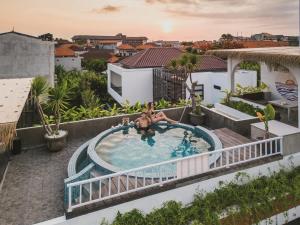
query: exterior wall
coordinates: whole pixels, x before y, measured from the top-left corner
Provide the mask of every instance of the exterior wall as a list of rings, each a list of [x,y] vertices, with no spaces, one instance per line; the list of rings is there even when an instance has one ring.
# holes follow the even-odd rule
[[[9,33],[7,34],[0,35],[0,78],[22,78],[35,77],[41,75],[47,77],[51,85],[54,85],[54,43],[52,42],[42,41],[38,39],[21,35],[14,33]]]
[[[271,98],[275,100],[284,99],[278,92],[275,85],[275,82],[279,82],[284,83],[287,81],[285,80],[293,80],[297,83],[296,77],[292,75],[292,73],[276,71],[272,70],[270,71],[268,67],[265,63],[261,63],[261,81],[267,84],[271,92]]]
[[[122,115],[107,117],[85,120],[72,122],[62,123],[60,127],[64,130],[68,131],[68,141],[77,140],[84,138],[93,138],[100,133],[108,129],[121,123],[123,117],[129,117],[131,121],[136,119],[140,116],[140,112],[136,114],[126,115]],[[43,127],[39,126],[35,127],[17,129],[17,135],[21,140],[22,145],[22,149],[30,149],[46,145],[45,144],[44,133]],[[179,121],[182,115],[181,123],[188,123],[189,119],[188,114],[191,111],[182,107],[178,108],[168,109],[163,110],[166,115],[170,118],[174,120]]]
[[[203,103],[206,104],[212,104],[220,102],[223,97],[224,99],[224,93],[222,92],[226,89],[230,89],[230,82],[228,82],[228,76],[227,72],[202,72],[200,73],[193,73],[192,75],[193,81],[197,81],[199,85],[200,84],[204,84],[204,96]],[[236,86],[236,84],[240,84],[243,86],[256,86],[257,82],[257,75],[255,71],[238,70],[235,74],[235,82],[234,86]],[[189,98],[189,93],[187,90],[187,98]],[[189,78],[187,82],[189,86],[190,86]]]
[[[66,71],[76,70],[80,71],[82,70],[81,63],[81,57],[56,57],[55,60],[55,64],[56,66],[59,65],[63,66]]]
[[[186,205],[192,202],[194,198],[194,195],[200,191],[208,193],[213,191],[219,187],[221,181],[227,183],[233,180],[238,173],[243,172],[248,174],[252,177],[266,176],[270,176],[274,172],[279,172],[284,166],[286,169],[290,169],[292,165],[299,166],[300,164],[300,154],[294,154],[292,160],[290,156],[287,156],[280,160],[249,168],[224,174],[220,176],[213,176],[213,178],[200,180],[196,183],[174,189],[139,199],[121,204],[108,208],[77,217],[67,220],[58,222],[52,224],[61,225],[79,225],[83,224],[96,225],[101,224],[102,219],[106,219],[110,224],[116,216],[118,211],[121,213],[125,213],[133,209],[137,209],[141,210],[144,214],[150,213],[153,209],[162,207],[163,203],[171,200],[180,202]],[[295,217],[291,217],[292,220]]]
[[[153,102],[153,68],[139,69],[129,69],[123,68],[119,65],[115,64],[108,64],[108,92],[117,102],[121,104],[128,100],[132,105],[139,101],[143,103],[146,102]],[[111,88],[111,70],[118,74],[122,77],[122,97]]]

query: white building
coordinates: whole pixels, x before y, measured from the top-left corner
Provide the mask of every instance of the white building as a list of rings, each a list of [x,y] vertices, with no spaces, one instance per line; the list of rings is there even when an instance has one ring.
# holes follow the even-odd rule
[[[0,36],[0,78],[27,78],[39,76],[46,76],[51,85],[54,85],[54,71],[55,67],[54,60],[54,42],[44,41],[41,40],[36,37],[24,34],[19,33],[12,31],[13,32],[1,33]]]
[[[128,100],[131,104],[135,104],[138,101],[143,102],[152,102],[154,93],[153,70],[156,68],[160,68],[169,63],[173,59],[180,57],[183,53],[182,51],[176,48],[150,48],[140,52],[121,61],[117,64],[108,64],[108,92],[115,100],[121,104]],[[212,56],[203,56],[198,71],[192,75],[194,81],[198,81],[198,85],[203,85],[204,89],[203,97],[205,103],[210,104],[221,101],[219,100],[224,97],[223,91],[230,88],[230,84],[227,79],[227,65],[225,61],[219,58]],[[257,79],[256,72],[242,71],[237,71],[237,82],[244,86],[256,85]]]
[[[57,47],[56,46],[55,53],[55,65],[58,66],[60,65],[61,66],[67,71],[76,70],[80,71],[82,70],[81,63],[81,58],[72,48],[73,44],[64,44]]]

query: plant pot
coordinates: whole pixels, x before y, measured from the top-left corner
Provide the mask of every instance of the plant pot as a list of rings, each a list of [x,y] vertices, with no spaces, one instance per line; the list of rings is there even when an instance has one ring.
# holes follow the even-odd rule
[[[198,114],[196,114],[192,112],[189,113],[190,123],[195,126],[196,126],[204,124],[205,115],[204,113]]]
[[[47,142],[47,146],[49,151],[53,152],[57,152],[65,148],[67,143],[67,138],[68,132],[63,130],[59,130],[58,134],[55,135],[51,135],[45,134],[45,136],[44,136]]]

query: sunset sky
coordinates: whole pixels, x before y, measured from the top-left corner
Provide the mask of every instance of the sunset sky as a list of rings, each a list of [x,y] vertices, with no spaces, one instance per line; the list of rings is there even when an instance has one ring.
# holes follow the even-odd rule
[[[277,34],[298,35],[298,0],[9,0],[1,2],[0,17],[0,32],[11,31],[13,26],[16,31],[34,35],[38,35],[49,32],[54,34],[55,37],[70,38],[74,35],[81,34],[114,35],[121,32],[124,34],[132,36],[147,36],[151,40],[163,39],[168,40],[205,40],[217,39],[223,33],[231,33],[235,35],[238,32],[248,36],[254,33],[267,32]]]

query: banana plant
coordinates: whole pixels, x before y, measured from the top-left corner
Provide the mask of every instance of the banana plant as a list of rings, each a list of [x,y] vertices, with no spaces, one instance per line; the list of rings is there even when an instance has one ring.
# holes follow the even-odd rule
[[[260,121],[264,123],[265,129],[265,139],[268,139],[270,137],[269,128],[269,121],[275,119],[275,116],[276,112],[274,108],[271,104],[269,104],[263,109],[263,113],[257,112],[257,116],[260,120]]]

